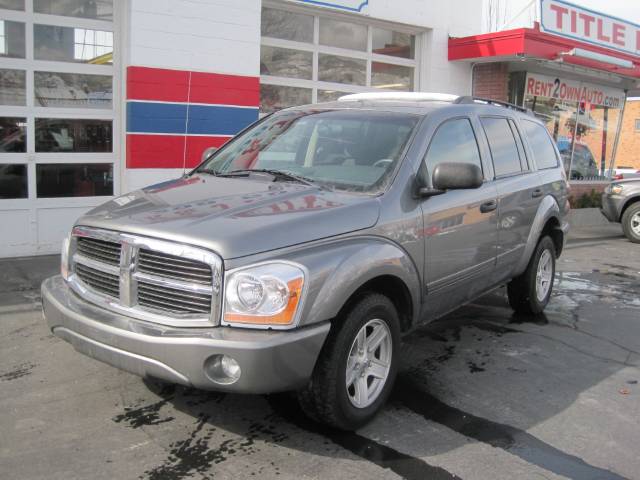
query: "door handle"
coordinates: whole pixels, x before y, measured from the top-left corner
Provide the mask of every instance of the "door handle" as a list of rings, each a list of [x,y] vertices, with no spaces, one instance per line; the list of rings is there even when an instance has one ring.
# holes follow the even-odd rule
[[[537,188],[532,192],[532,196],[533,198],[537,198],[543,195],[543,193],[542,189]]]
[[[484,203],[480,205],[480,211],[483,213],[487,213],[496,210],[497,206],[497,202],[496,200],[492,200]]]

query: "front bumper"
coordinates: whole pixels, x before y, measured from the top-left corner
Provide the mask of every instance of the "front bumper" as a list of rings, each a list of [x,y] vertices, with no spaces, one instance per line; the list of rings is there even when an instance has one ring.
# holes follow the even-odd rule
[[[155,377],[166,381],[209,390],[229,391],[241,393],[268,393],[295,389],[305,385],[312,373],[316,361],[330,327],[329,322],[290,331],[253,330],[228,327],[194,328],[176,328],[140,321],[102,309],[81,299],[71,291],[59,275],[44,281],[42,285],[43,312],[51,332],[72,344],[77,351],[118,368],[143,377]],[[239,363],[242,373],[238,381],[230,385],[217,383],[206,374],[205,365],[208,359],[216,354],[224,354],[232,357]]]
[[[601,211],[604,216],[611,222],[619,222],[620,212],[620,207],[623,201],[623,198],[617,195],[609,194],[602,194],[602,204]]]

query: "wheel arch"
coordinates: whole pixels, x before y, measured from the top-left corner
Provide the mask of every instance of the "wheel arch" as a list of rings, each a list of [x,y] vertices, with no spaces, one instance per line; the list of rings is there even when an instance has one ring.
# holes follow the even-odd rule
[[[528,236],[525,248],[518,264],[514,271],[513,275],[516,276],[524,272],[540,238],[545,234],[550,234],[556,248],[556,257],[561,254],[564,243],[564,234],[562,229],[561,212],[555,197],[548,195],[542,199],[537,211]]]
[[[312,280],[309,302],[304,308],[304,325],[310,325],[317,322],[337,319],[354,299],[360,297],[363,292],[369,291],[383,294],[391,300],[400,315],[402,331],[406,331],[418,318],[421,301],[422,283],[419,272],[409,253],[395,243],[381,237],[362,237],[337,243],[330,247],[322,249],[322,254],[314,255],[314,262],[300,261],[310,269]]]
[[[626,210],[634,204],[640,202],[640,193],[638,193],[626,199],[624,204],[620,211],[620,214],[618,220],[620,223],[622,220],[622,218]]]
[[[412,296],[406,283],[400,277],[390,274],[384,274],[370,279],[359,286],[350,296],[340,310],[338,318],[363,296],[369,293],[378,293],[387,297],[393,304],[399,316],[401,332],[405,332],[409,330],[413,324],[414,319],[413,302]]]

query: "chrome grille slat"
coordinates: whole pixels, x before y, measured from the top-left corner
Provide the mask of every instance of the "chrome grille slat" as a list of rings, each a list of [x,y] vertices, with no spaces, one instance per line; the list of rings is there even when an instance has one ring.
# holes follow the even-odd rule
[[[119,282],[119,279],[117,275],[111,274],[80,264],[76,265],[76,270],[81,270],[87,273],[90,273],[96,277],[111,281]]]
[[[159,252],[154,252],[148,249],[142,248],[140,250],[140,255],[147,256],[158,259],[164,262],[168,261],[172,261],[181,264],[197,266],[201,263],[197,261],[186,258],[181,257],[174,255],[161,253]]]
[[[144,264],[146,266],[152,266],[165,267],[169,266],[175,268],[175,264],[164,262],[150,258],[146,255],[140,252],[140,259]],[[211,276],[211,269],[207,268],[188,266],[183,266],[181,264],[179,268],[195,273],[193,274],[205,275],[209,277]]]
[[[138,296],[138,302],[145,306],[146,302],[153,302],[162,304],[172,308],[173,311],[180,311],[181,309],[196,310],[202,312],[207,311],[210,307],[210,301],[201,303],[184,300],[173,300],[169,302],[166,297],[146,290],[140,290]]]
[[[114,265],[119,265],[119,255],[117,260],[112,257],[108,256],[104,254],[98,253],[82,248],[78,248],[78,252],[88,257]]]
[[[162,299],[167,300],[167,293],[179,298],[176,300],[188,303],[203,305],[209,305],[212,297],[203,295],[197,296],[179,293],[175,290],[167,288],[160,288],[146,284],[138,284],[138,293],[144,292]]]
[[[142,267],[138,267],[138,271],[146,273],[163,277],[170,278],[178,280],[187,280],[199,283],[205,285],[211,285],[211,275],[201,276],[203,275],[185,274],[181,275],[170,270],[165,269],[153,268],[149,268],[149,266]]]
[[[209,310],[203,309],[199,309],[187,307],[179,307],[174,304],[169,303],[143,297],[142,300],[143,300],[140,304],[145,306],[147,308],[151,308],[153,309],[176,313],[185,313],[183,312],[192,313],[205,313]]]
[[[85,237],[80,237],[77,241],[77,250],[81,253],[90,258],[94,258],[114,265],[118,265],[120,260],[121,246],[120,244],[113,242],[109,242],[97,239]]]
[[[162,324],[188,326],[209,326],[219,323],[222,268],[222,261],[218,256],[201,248],[135,235],[87,227],[74,227],[71,256],[73,275],[69,281],[77,293],[104,307],[126,315]]]
[[[151,263],[159,265],[166,265],[169,263],[166,261],[160,261],[159,257],[150,255],[144,251],[140,251],[140,258],[144,260],[145,263]],[[190,270],[210,274],[210,268],[206,267],[198,267],[192,264],[192,265],[180,266],[186,270]]]
[[[83,282],[90,287],[115,298],[119,298],[119,278],[115,275],[111,275],[80,264],[76,264],[76,272]]]
[[[137,271],[170,279],[193,282],[205,285],[211,285],[212,281],[212,276],[210,266],[197,261],[159,252],[152,252],[146,249],[140,249],[138,253]]]

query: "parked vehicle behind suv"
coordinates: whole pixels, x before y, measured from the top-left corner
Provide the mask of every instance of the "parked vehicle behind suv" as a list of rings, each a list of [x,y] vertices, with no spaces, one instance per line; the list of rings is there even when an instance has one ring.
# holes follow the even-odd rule
[[[609,184],[602,197],[602,206],[601,210],[604,215],[609,221],[614,222],[621,223],[624,234],[631,241],[635,243],[640,243],[640,178],[633,178],[615,181]]]
[[[392,388],[399,364],[401,336],[420,324],[431,321],[505,283],[510,304],[516,311],[535,315],[546,307],[552,292],[556,259],[562,251],[567,230],[568,186],[558,151],[542,123],[515,107],[445,94],[353,94],[337,102],[286,109],[263,119],[235,137],[193,171],[182,178],[116,197],[78,220],[63,248],[61,274],[42,283],[44,314],[53,333],[71,343],[80,352],[135,374],[204,389],[249,393],[296,390],[303,409],[313,418],[344,429],[361,427],[382,407]]]

